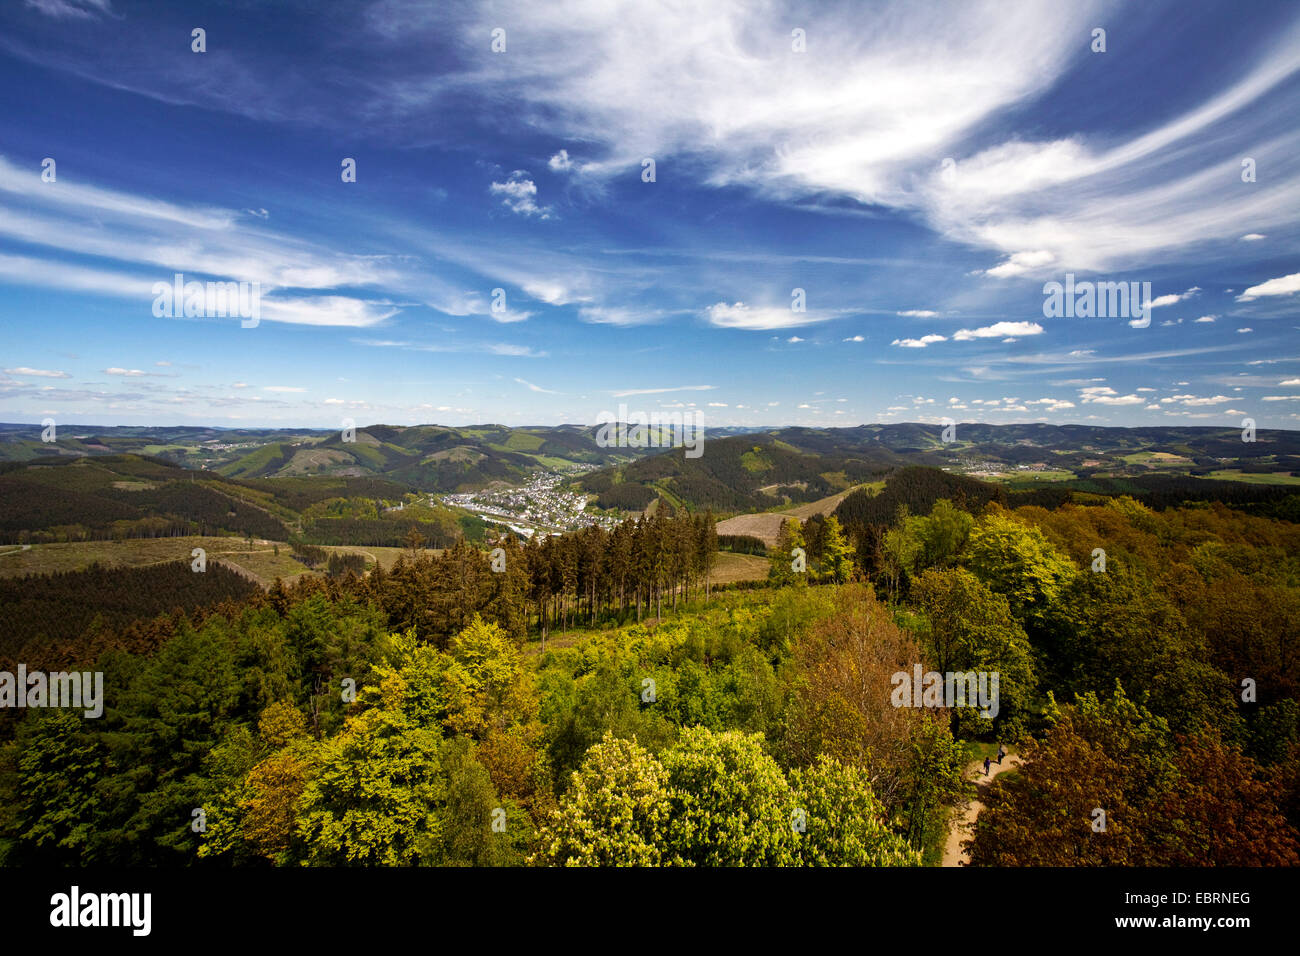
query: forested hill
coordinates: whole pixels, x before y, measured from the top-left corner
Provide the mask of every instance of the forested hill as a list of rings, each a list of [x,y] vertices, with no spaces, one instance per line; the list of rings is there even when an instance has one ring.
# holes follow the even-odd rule
[[[604,468],[586,479],[583,487],[602,496],[607,505],[637,511],[659,496],[671,503],[731,511],[760,510],[783,502],[812,501],[843,490],[885,469],[910,464],[965,470],[1034,469],[1064,473],[1061,477],[1130,477],[1153,470],[1214,477],[1227,468],[1248,475],[1278,475],[1300,470],[1300,432],[1260,429],[1246,442],[1239,428],[1187,427],[1114,428],[1084,425],[956,423],[946,436],[941,424],[897,423],[838,428],[789,427],[750,431],[706,424],[702,457],[686,458],[681,449],[601,446],[597,426],[416,426],[366,425],[345,436],[341,430],[223,429],[195,427],[59,426],[54,441],[43,441],[40,426],[0,424],[0,462],[35,462],[129,454],[148,456],[235,479],[325,477],[380,478],[436,494],[477,490],[497,482],[520,484],[536,469]]]
[[[1030,481],[1073,482],[1073,490],[1144,495],[1162,489],[1177,496],[1189,478],[1288,484],[1300,473],[1300,431],[1258,430],[1246,441],[1240,428],[1184,427],[1120,428],[1079,425],[955,423],[946,442],[942,425],[905,423],[824,429],[792,427],[732,437],[706,438],[701,456],[689,459],[682,448],[588,473],[578,484],[582,489],[598,495],[601,506],[640,510],[659,497],[674,506],[729,512],[763,511],[780,506],[818,500],[906,466],[927,466],[977,478],[996,478],[1014,486]],[[1215,493],[1222,500],[1257,496],[1238,487]],[[849,509],[863,505],[861,496]]]
[[[762,510],[787,500],[798,502],[815,501],[881,475],[907,460],[885,448],[874,448],[859,454],[820,453],[802,450],[768,433],[708,440],[703,455],[689,459],[681,448],[596,472],[577,482],[584,491],[597,494],[597,506],[639,511],[659,496],[676,506],[723,511]]]
[[[1048,451],[1079,459],[1110,458],[1145,451],[1212,460],[1221,458],[1248,459],[1276,456],[1300,457],[1300,431],[1257,428],[1253,442],[1243,442],[1241,427],[1187,426],[1124,427],[1041,423],[996,424],[955,421],[948,442],[943,439],[944,425],[915,423],[871,424],[842,428],[817,428],[795,427],[771,429],[764,432],[804,451],[832,454],[854,453],[876,446],[907,455],[926,453],[945,458],[956,452],[997,461],[1025,460]]]
[[[882,528],[896,523],[903,508],[911,515],[928,515],[938,500],[946,499],[959,509],[978,515],[990,502],[1010,509],[1031,505],[1054,510],[1066,504],[1093,504],[1125,495],[1157,509],[1196,503],[1218,502],[1271,517],[1300,522],[1300,488],[1292,485],[1276,485],[1214,480],[1174,475],[1148,475],[1131,478],[1087,479],[1057,482],[1045,487],[1017,489],[928,467],[910,466],[891,473],[883,489],[862,488],[851,492],[833,513],[843,526],[855,534],[870,526]]]
[[[345,434],[344,430],[218,429],[187,427],[111,427],[64,425],[56,429],[53,441],[43,441],[40,426],[0,424],[0,461],[32,462],[127,454],[145,455],[238,479],[326,476],[346,478],[379,477],[428,491],[444,493],[479,489],[497,481],[519,485],[535,469],[602,465],[630,460],[659,449],[606,448],[597,443],[595,426],[513,427],[498,425],[451,427],[432,425],[406,426],[362,425]]]
[[[131,454],[0,463],[0,543],[17,544],[194,535],[234,535],[283,541],[298,533],[317,542],[328,531],[331,543],[400,545],[412,523],[433,546],[445,546],[464,535],[474,540],[477,521],[462,510],[440,506],[384,511],[386,502],[402,502],[409,486],[378,478],[326,476],[241,480],[210,472],[192,470],[158,459]]]
[[[868,525],[890,525],[896,518],[900,508],[906,507],[911,514],[927,515],[939,499],[948,499],[958,507],[975,514],[992,500],[1006,506],[1008,496],[1006,489],[993,484],[931,468],[910,466],[893,473],[882,490],[878,494],[864,488],[854,491],[839,505],[834,514],[844,526],[851,528]]]

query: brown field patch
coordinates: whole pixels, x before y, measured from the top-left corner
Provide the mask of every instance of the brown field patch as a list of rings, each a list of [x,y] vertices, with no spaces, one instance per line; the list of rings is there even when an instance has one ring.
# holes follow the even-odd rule
[[[726,552],[718,552],[717,561],[711,577],[711,583],[721,585],[743,581],[762,580],[768,578],[769,560],[761,556]]]
[[[743,514],[717,523],[717,534],[722,535],[745,535],[761,539],[770,548],[777,542],[781,526],[788,516],[777,513]]]

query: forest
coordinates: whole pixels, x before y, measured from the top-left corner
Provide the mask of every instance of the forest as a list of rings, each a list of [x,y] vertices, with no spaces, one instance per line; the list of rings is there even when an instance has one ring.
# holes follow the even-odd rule
[[[29,667],[84,666],[105,673],[106,711],[98,721],[65,711],[29,711],[0,723],[0,857],[6,865],[95,863],[163,866],[422,865],[919,866],[939,863],[955,811],[972,793],[964,768],[991,745],[1013,747],[1024,763],[993,782],[970,847],[971,865],[1295,865],[1300,862],[1300,687],[1300,526],[1222,503],[1192,501],[1155,509],[1128,495],[1020,506],[925,472],[896,472],[883,493],[894,510],[787,522],[761,587],[727,590],[710,581],[719,543],[711,515],[677,512],[491,550],[459,542],[437,555],[412,549],[392,566],[240,592],[78,625],[84,637],[18,644]],[[938,671],[998,672],[1001,702],[994,720],[959,707],[895,707],[890,677],[918,665]],[[91,603],[69,580],[45,582],[53,603]]]

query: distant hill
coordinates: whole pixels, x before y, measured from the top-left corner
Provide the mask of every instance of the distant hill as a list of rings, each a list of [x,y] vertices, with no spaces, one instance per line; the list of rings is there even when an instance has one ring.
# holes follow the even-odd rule
[[[585,491],[596,494],[598,507],[642,510],[658,496],[673,504],[722,512],[759,511],[784,504],[816,501],[877,477],[907,460],[883,446],[842,452],[826,444],[826,450],[800,448],[784,440],[787,430],[777,433],[707,439],[702,456],[688,459],[683,448],[597,471],[575,482]]]
[[[516,428],[498,425],[455,428],[433,425],[407,426],[373,425],[356,429],[353,441],[346,441],[339,430],[218,429],[190,427],[116,428],[71,425],[59,426],[56,443],[41,442],[39,425],[0,425],[0,461],[30,462],[124,454],[147,455],[236,479],[324,476],[347,478],[378,477],[413,488],[438,493],[476,490],[497,482],[517,485],[538,468],[562,469],[575,466],[598,466],[628,461],[659,449],[603,448],[596,443],[596,427],[572,425]]]
[[[926,466],[973,478],[995,480],[1012,491],[1054,481],[1143,481],[1172,476],[1238,479],[1283,484],[1298,480],[1292,472],[1300,472],[1300,431],[1259,430],[1255,442],[1243,442],[1240,429],[1190,426],[1122,428],[1081,425],[956,423],[952,442],[944,442],[942,425],[902,423],[838,428],[787,427],[738,437],[706,438],[701,456],[690,460],[681,449],[592,472],[575,484],[596,495],[600,506],[640,510],[659,497],[677,506],[731,513],[782,510],[831,495],[904,466]],[[877,509],[898,504],[887,496],[869,507]],[[865,496],[859,496],[851,507],[864,506]]]
[[[442,494],[521,485],[538,469],[588,471],[573,478],[574,486],[595,496],[598,507],[636,512],[661,499],[667,508],[712,509],[724,515],[796,509],[913,464],[1006,484],[1010,490],[1066,481],[1129,481],[1147,477],[1179,476],[1281,484],[1300,481],[1300,431],[1260,430],[1254,442],[1243,442],[1238,428],[1179,426],[1128,428],[1040,423],[999,425],[958,422],[946,443],[942,425],[905,423],[833,428],[787,427],[754,432],[733,428],[707,429],[701,457],[687,458],[682,448],[604,448],[597,443],[598,426],[364,426],[347,442],[338,430],[60,426],[54,444],[41,442],[39,425],[0,425],[0,463],[40,463],[130,455],[205,472],[207,480],[226,479],[236,483],[275,481],[261,490],[273,497],[311,498],[284,507],[294,513],[325,497],[365,495],[392,500],[406,490]],[[143,499],[109,495],[97,506],[105,521],[133,520]],[[39,505],[53,514],[77,515],[78,509],[61,488]]]
[[[447,547],[457,539],[482,540],[487,528],[482,521],[462,509],[416,500],[407,485],[381,478],[329,476],[235,479],[214,472],[194,471],[160,459],[128,454],[49,458],[0,464],[0,544],[18,544],[128,538],[158,538],[197,535],[234,535],[281,541],[296,537],[318,544],[401,546],[412,527],[432,546]]]

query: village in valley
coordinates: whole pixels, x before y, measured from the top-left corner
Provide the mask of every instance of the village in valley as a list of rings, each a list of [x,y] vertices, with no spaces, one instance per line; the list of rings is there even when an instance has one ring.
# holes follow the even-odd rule
[[[507,525],[512,531],[530,539],[535,534],[552,535],[594,526],[609,530],[618,525],[620,518],[588,509],[588,495],[563,489],[565,482],[571,480],[575,473],[591,469],[576,465],[564,473],[551,471],[535,473],[523,486],[508,488],[492,488],[475,492],[431,496],[431,504],[441,503],[470,511],[486,521]]]

